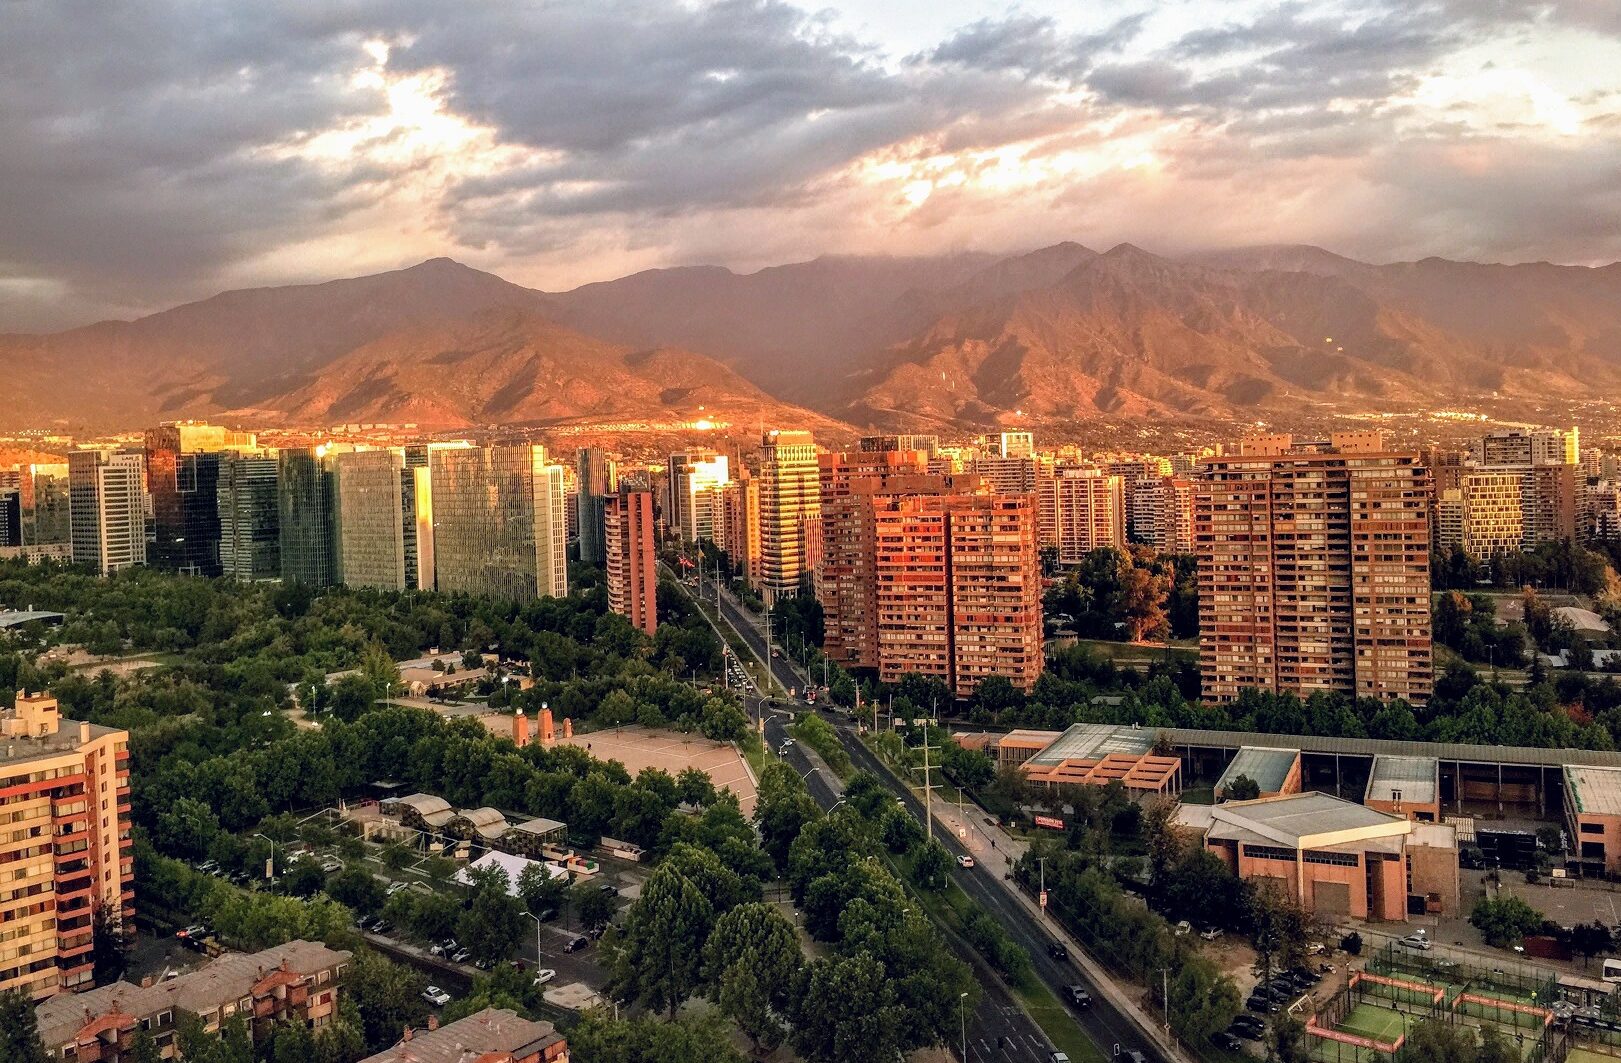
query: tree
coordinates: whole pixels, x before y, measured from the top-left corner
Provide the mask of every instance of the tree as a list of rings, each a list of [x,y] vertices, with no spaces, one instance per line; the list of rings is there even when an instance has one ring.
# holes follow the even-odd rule
[[[457,927],[457,941],[470,951],[475,960],[498,962],[506,960],[516,948],[524,933],[528,921],[521,903],[507,892],[503,877],[503,883],[483,885],[476,889],[470,907],[461,917]]]
[[[787,763],[775,762],[768,765],[761,776],[754,815],[755,822],[760,831],[763,848],[779,871],[787,871],[790,848],[808,824],[820,817],[822,813],[797,773]]]
[[[911,866],[911,876],[913,881],[919,888],[933,892],[944,890],[949,883],[953,862],[949,853],[939,842],[930,841],[917,851]]]
[[[1248,912],[1253,944],[1257,957],[1257,969],[1263,981],[1269,979],[1274,969],[1297,966],[1303,959],[1307,924],[1306,915],[1296,900],[1274,883],[1267,882],[1255,883],[1246,883],[1249,890]]]
[[[705,948],[704,976],[710,997],[755,1043],[756,1049],[773,1050],[786,1036],[784,1024],[792,1009],[794,984],[801,966],[801,949],[793,927],[777,907],[760,901],[735,907],[718,920]]]
[[[894,1060],[902,1047],[898,1034],[901,1017],[893,984],[881,963],[864,951],[853,956],[816,959],[803,968],[795,994],[799,1004],[793,1035],[794,1048],[810,1061],[863,1063]]]
[[[1173,1024],[1179,1034],[1197,1044],[1205,1043],[1217,1033],[1227,1028],[1239,1011],[1241,1003],[1238,991],[1230,978],[1223,977],[1210,961],[1201,956],[1188,957],[1170,981],[1170,1013]]]
[[[1575,925],[1570,935],[1570,944],[1572,951],[1584,958],[1584,966],[1589,964],[1593,956],[1610,952],[1614,947],[1614,935],[1609,927],[1596,920],[1591,923]]]
[[[1414,1025],[1407,1035],[1406,1050],[1409,1058],[1426,1063],[1477,1063],[1476,1038],[1473,1026],[1461,1024],[1456,1025],[1426,1018]]]
[[[729,1029],[717,1015],[683,1018],[667,1022],[645,1017],[614,1019],[600,1011],[588,1011],[568,1035],[571,1054],[578,1059],[601,1063],[745,1063],[745,1058],[730,1042]]]
[[[579,924],[588,929],[603,925],[611,921],[618,908],[618,900],[616,895],[607,893],[597,885],[589,881],[581,881],[573,886],[569,892]]]
[[[567,876],[553,876],[541,862],[530,862],[520,874],[517,886],[520,898],[529,912],[537,916],[549,910],[555,913],[561,911],[568,888]]]
[[[1257,799],[1260,795],[1260,788],[1256,781],[1241,773],[1233,778],[1224,789],[1221,797],[1226,800],[1242,801]]]
[[[1487,943],[1499,947],[1511,944],[1540,928],[1544,917],[1521,898],[1505,893],[1496,898],[1484,898],[1476,904],[1470,915],[1470,923],[1481,931]]]
[[[326,888],[329,896],[358,913],[375,914],[382,908],[385,900],[385,891],[379,879],[363,867],[349,864],[327,881]]]
[[[39,1036],[33,1003],[26,995],[18,991],[0,992],[0,1063],[48,1063],[49,1058]]]
[[[348,973],[344,993],[355,1002],[367,1051],[376,1052],[395,1044],[406,1026],[420,1025],[426,1014],[426,1008],[419,995],[426,985],[425,979],[413,969],[392,962],[367,948],[357,951]]]
[[[149,1030],[142,1028],[136,1031],[131,1041],[129,1063],[162,1063],[162,1057],[156,1042]]]
[[[122,921],[121,913],[105,903],[98,902],[93,915],[93,947],[94,979],[97,985],[106,985],[118,980],[125,972],[130,943]]]
[[[1493,1023],[1483,1023],[1480,1028],[1480,1043],[1476,1056],[1475,1063],[1518,1063],[1521,1057],[1517,1047],[1500,1027]]]
[[[690,767],[681,771],[676,781],[679,798],[684,803],[695,806],[707,806],[715,800],[716,789],[709,775],[699,768]]]
[[[1270,1063],[1308,1063],[1310,1052],[1304,1024],[1289,1013],[1281,1013],[1272,1021],[1267,1042],[1267,1058]]]
[[[312,858],[304,857],[298,859],[288,868],[281,881],[282,888],[292,895],[300,897],[308,897],[322,890],[326,883],[326,874]]]
[[[703,948],[715,920],[715,910],[708,896],[667,859],[653,872],[626,917],[622,934],[623,946],[614,960],[614,986],[633,999],[641,1001],[656,1010],[667,1010],[671,1017],[699,984]]]
[[[1187,847],[1177,829],[1176,820],[1179,803],[1173,796],[1156,794],[1147,801],[1143,811],[1142,828],[1149,858],[1151,881],[1157,885],[1164,883],[1170,870],[1179,860]]]

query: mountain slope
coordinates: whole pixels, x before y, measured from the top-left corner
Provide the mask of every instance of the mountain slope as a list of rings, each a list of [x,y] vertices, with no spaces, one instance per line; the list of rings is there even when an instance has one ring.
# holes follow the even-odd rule
[[[1016,409],[1035,421],[1095,417],[1243,416],[1246,412],[1376,402],[1395,409],[1474,396],[1579,397],[1621,382],[1621,294],[1614,268],[1495,267],[1434,261],[1400,266],[1367,266],[1312,248],[1176,262],[1124,244],[1103,255],[1084,259],[1058,283],[992,299],[949,312],[851,380],[841,415],[856,423],[886,424],[915,417],[946,425],[990,425]],[[1200,263],[1242,262],[1249,270]]]

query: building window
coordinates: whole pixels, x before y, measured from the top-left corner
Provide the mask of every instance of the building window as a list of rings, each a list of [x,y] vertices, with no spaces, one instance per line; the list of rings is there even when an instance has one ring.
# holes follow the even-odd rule
[[[1583,834],[1602,834],[1604,829],[1602,824],[1584,822],[1580,824],[1580,832]]]

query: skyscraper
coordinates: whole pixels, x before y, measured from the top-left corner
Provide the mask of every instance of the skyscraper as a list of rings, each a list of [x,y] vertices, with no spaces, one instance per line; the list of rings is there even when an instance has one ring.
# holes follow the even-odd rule
[[[602,566],[606,560],[603,532],[604,509],[607,497],[617,490],[617,465],[601,448],[587,447],[580,450],[577,458],[579,539],[581,557],[587,564]]]
[[[77,451],[69,455],[69,492],[72,556],[75,563],[92,567],[103,575],[147,562],[145,471],[143,455],[139,452]]]
[[[628,618],[635,627],[651,636],[657,628],[657,579],[652,492],[643,490],[621,492],[605,499],[606,574],[610,609]]]
[[[1195,482],[1195,543],[1198,559],[1203,696],[1216,701],[1234,701],[1245,686],[1307,694],[1318,690],[1423,703],[1431,691],[1429,474],[1416,455],[1387,452],[1377,432],[1335,435],[1329,443],[1296,443],[1288,436],[1257,437],[1240,444],[1238,453],[1203,461]]]
[[[430,458],[435,564],[440,591],[487,595],[517,601],[567,594],[566,526],[563,467],[547,464],[545,448],[536,444],[433,451]]]
[[[275,457],[229,452],[221,455],[217,486],[220,527],[220,561],[223,576],[240,582],[251,582],[281,578],[278,492],[278,461]]]
[[[768,603],[799,592],[802,577],[808,574],[805,565],[806,552],[803,537],[806,520],[820,517],[819,477],[816,446],[809,432],[773,430],[763,435],[759,461],[760,505],[761,588]]]
[[[727,553],[734,570],[752,585],[757,585],[761,577],[760,508],[759,481],[745,465],[738,470],[737,478],[724,487],[722,498],[724,515],[722,547]]]
[[[672,454],[667,461],[669,506],[666,515],[667,526],[685,543],[695,543],[702,540],[719,541],[723,532],[723,506],[720,494],[730,479],[729,459],[712,451],[699,450]]]
[[[278,498],[281,566],[283,582],[321,589],[341,582],[337,545],[338,519],[333,456],[324,445],[316,448],[280,451],[278,474]]]
[[[336,488],[339,568],[346,586],[401,590],[410,586],[408,578],[407,539],[415,540],[415,520],[405,496],[408,484],[414,489],[413,470],[406,470],[401,451],[381,450],[344,453],[335,457],[334,468]]]
[[[147,554],[150,565],[167,571],[212,578],[220,575],[220,523],[218,505],[218,472],[223,451],[254,448],[255,436],[200,422],[174,422],[150,429],[145,433],[145,456],[148,493],[152,509],[152,540]]]
[[[1060,564],[1080,564],[1090,551],[1104,547],[1124,548],[1126,541],[1125,498],[1121,477],[1094,467],[1059,466],[1041,482],[1042,523],[1051,527]]]

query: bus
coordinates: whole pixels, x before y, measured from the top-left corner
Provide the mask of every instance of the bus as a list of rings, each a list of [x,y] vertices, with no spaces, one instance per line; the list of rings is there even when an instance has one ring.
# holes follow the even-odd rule
[[[1602,981],[1609,983],[1621,983],[1621,959],[1607,958],[1603,960]]]

